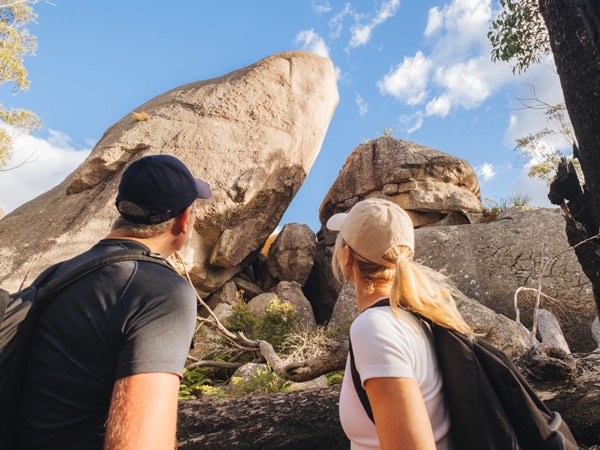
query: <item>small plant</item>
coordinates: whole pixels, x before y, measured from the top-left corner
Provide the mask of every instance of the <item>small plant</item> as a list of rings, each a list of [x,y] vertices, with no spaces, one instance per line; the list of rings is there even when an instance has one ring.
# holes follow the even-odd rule
[[[250,336],[253,333],[257,326],[258,319],[251,312],[246,302],[239,295],[235,305],[234,303],[232,314],[227,319],[225,325],[230,331],[236,332],[240,331]]]
[[[395,138],[395,137],[397,133],[396,129],[387,127],[383,127],[382,132],[382,136]]]
[[[292,332],[287,335],[281,346],[281,352],[286,355],[286,363],[299,362],[322,355],[328,352],[330,348],[338,343],[330,337],[327,331],[324,327],[317,327],[316,330],[305,329]]]
[[[327,383],[329,386],[341,384],[343,379],[344,373],[344,371],[336,371],[334,372],[328,373],[326,377],[327,379]]]
[[[149,120],[151,117],[152,116],[148,113],[146,112],[133,112],[132,114],[135,120],[139,122]]]
[[[187,399],[194,398],[202,394],[203,387],[210,385],[211,381],[206,375],[206,369],[202,368],[195,368],[197,369],[190,370],[184,369],[179,391],[179,399]]]
[[[251,339],[259,339],[264,340],[270,343],[276,351],[279,351],[281,346],[285,339],[287,334],[291,333],[298,326],[299,320],[298,314],[295,307],[290,304],[282,302],[276,296],[268,306],[264,315],[260,317],[255,317],[245,302],[241,298],[233,305],[233,312],[226,322],[226,327],[232,331],[237,332],[242,332]]]
[[[511,207],[520,207],[529,205],[531,201],[531,197],[527,194],[513,193],[508,196],[508,197],[497,200],[491,197],[486,197],[485,201],[488,205],[490,211],[497,214]]]
[[[270,394],[288,391],[292,383],[276,375],[268,366],[264,369],[258,369],[256,373],[247,381],[240,377],[231,377],[230,384],[236,394],[244,396],[252,394],[253,395]]]

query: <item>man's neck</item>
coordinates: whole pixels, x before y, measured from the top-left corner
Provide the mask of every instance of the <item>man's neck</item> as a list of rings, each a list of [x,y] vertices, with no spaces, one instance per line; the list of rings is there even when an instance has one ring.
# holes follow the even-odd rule
[[[165,239],[165,235],[161,235],[151,238],[144,238],[134,237],[128,234],[123,229],[117,229],[110,232],[104,239],[121,239],[135,241],[147,246],[151,252],[160,254],[167,259],[174,251],[171,246],[169,240]]]

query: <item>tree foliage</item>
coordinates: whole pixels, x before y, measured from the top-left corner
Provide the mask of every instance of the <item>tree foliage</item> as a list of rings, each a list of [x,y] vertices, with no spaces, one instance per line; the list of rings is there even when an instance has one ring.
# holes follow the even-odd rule
[[[543,101],[537,97],[534,86],[530,86],[533,93],[532,97],[518,99],[524,109],[538,110],[542,111],[547,125],[541,129],[537,131],[516,139],[515,151],[519,152],[519,156],[532,161],[529,167],[528,177],[533,178],[538,178],[545,181],[549,184],[552,180],[557,167],[563,157],[572,162],[580,178],[582,177],[579,161],[571,155],[566,155],[557,148],[557,141],[564,141],[559,147],[571,149],[575,141],[573,129],[564,103],[552,104]]]
[[[37,16],[32,9],[32,5],[39,2],[36,0],[0,0],[0,85],[12,85],[12,93],[25,92],[29,86],[28,74],[24,64],[24,56],[34,55],[37,49],[37,39],[29,33],[27,26],[36,21]],[[0,119],[18,133],[26,133],[41,128],[41,121],[33,112],[22,109],[9,109],[0,103]],[[13,134],[3,127],[0,131],[0,168],[4,167],[10,159],[12,152]]]
[[[540,12],[537,0],[500,0],[501,11],[493,22],[487,36],[492,45],[492,60],[511,63],[513,72],[520,73],[526,71],[530,65],[539,62],[544,55],[550,53],[550,44],[546,27]]]
[[[526,71],[531,65],[539,62],[543,56],[551,52],[548,32],[537,0],[500,0],[501,11],[492,23],[488,36],[492,46],[492,60],[510,63],[514,74]],[[570,149],[575,139],[566,108],[564,103],[550,104],[539,99],[535,93],[535,89],[532,85],[533,97],[519,100],[525,109],[542,110],[546,121],[546,126],[539,130],[517,139],[515,148],[521,157],[526,157],[532,161],[527,175],[531,178],[537,178],[550,182],[561,158],[566,157],[553,144],[558,138],[562,138]],[[566,158],[575,164],[580,175],[579,163],[570,156]]]

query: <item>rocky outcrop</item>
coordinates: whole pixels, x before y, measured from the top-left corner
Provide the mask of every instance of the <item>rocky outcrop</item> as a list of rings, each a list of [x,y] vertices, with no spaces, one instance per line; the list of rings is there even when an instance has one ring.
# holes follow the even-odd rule
[[[365,198],[385,196],[408,211],[416,227],[432,224],[446,218],[454,223],[465,223],[478,222],[487,211],[482,204],[478,180],[474,171],[469,163],[457,157],[407,141],[385,136],[357,146],[347,159],[337,178],[325,197],[320,207],[319,214],[321,223],[325,224],[328,218],[335,213],[345,211],[359,201]]]
[[[591,333],[592,322],[597,315],[590,282],[583,273],[579,264],[564,235],[564,219],[559,209],[522,207],[510,209],[500,214],[497,220],[484,223],[462,225],[425,227],[415,230],[415,260],[427,267],[448,277],[456,288],[455,300],[464,296],[477,302],[462,312],[466,315],[479,304],[512,320],[516,319],[514,300],[516,294],[520,315],[519,320],[530,330],[532,326],[533,311],[540,272],[543,263],[541,307],[550,311],[556,316],[572,352],[584,352],[596,350],[597,344]],[[306,284],[313,283],[312,278],[327,279],[329,284],[321,289],[324,294],[312,293],[313,309],[326,309],[352,308],[340,315],[346,319],[352,316],[354,306],[350,303],[337,304],[340,287],[336,287],[335,300],[331,301],[331,285],[335,286],[330,267],[332,249],[336,234],[322,229],[317,247],[321,249],[322,260],[315,261],[315,265],[321,268],[321,272],[312,274]],[[330,320],[339,324],[340,320],[335,313]],[[324,299],[328,304],[313,304]],[[484,334],[491,330],[485,327]],[[491,321],[486,327],[493,326]]]
[[[499,215],[497,220],[486,223],[457,226],[441,226],[416,230],[416,259],[425,265],[448,276],[466,296],[511,319],[515,319],[514,299],[517,289],[522,288],[517,297],[521,321],[530,329],[532,324],[532,312],[540,277],[542,290],[541,307],[551,311],[558,319],[572,352],[593,351],[597,346],[592,337],[591,329],[592,323],[597,314],[590,282],[584,275],[575,255],[566,240],[564,229],[564,219],[560,209],[520,207],[507,210]]]
[[[338,99],[334,69],[331,61],[311,53],[295,51],[273,55],[252,65],[219,78],[192,83],[169,91],[140,106],[106,131],[85,162],[61,184],[17,209],[0,221],[0,284],[11,291],[28,282],[44,268],[54,262],[68,258],[86,249],[107,233],[116,215],[114,200],[120,175],[129,162],[147,154],[160,153],[172,154],[183,160],[195,175],[206,180],[213,188],[213,198],[200,204],[191,244],[183,255],[195,285],[203,297],[215,291],[242,270],[256,255],[277,224],[308,173],[319,151]]]
[[[458,308],[465,319],[474,330],[488,341],[511,357],[518,357],[528,350],[531,345],[526,336],[517,323],[499,314],[469,298],[460,291],[452,281],[443,275],[423,266],[424,272],[434,281],[442,286],[450,292]],[[341,290],[328,327],[333,330],[337,327],[347,327],[358,313],[355,291],[351,284],[344,283]]]

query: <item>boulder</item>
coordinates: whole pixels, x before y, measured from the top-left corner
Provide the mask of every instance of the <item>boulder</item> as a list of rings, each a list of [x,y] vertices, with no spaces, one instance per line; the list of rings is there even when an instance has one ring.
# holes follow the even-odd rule
[[[316,329],[316,320],[310,303],[303,294],[301,287],[298,283],[294,282],[283,281],[276,285],[273,291],[257,295],[248,302],[248,306],[252,314],[257,317],[263,317],[272,301],[277,301],[294,306],[298,316],[300,327],[308,329]]]
[[[270,247],[267,259],[267,266],[272,276],[281,281],[293,281],[303,286],[311,272],[313,266],[316,249],[316,237],[314,233],[308,225],[295,223],[291,223],[285,225]]]
[[[357,146],[347,159],[338,176],[323,200],[319,212],[320,221],[323,225],[332,214],[345,211],[364,198],[377,197],[386,197],[408,211],[416,227],[438,222],[450,214],[463,223],[479,222],[488,211],[481,202],[480,188],[475,172],[469,163],[459,158],[434,149],[406,141],[385,136]]]
[[[200,203],[193,235],[187,250],[181,253],[200,295],[205,296],[216,290],[244,268],[260,249],[277,224],[308,173],[319,151],[338,100],[335,72],[330,60],[307,52],[293,51],[270,56],[252,65],[215,79],[191,83],[162,94],[137,108],[107,130],[84,163],[56,187],[15,210],[0,221],[0,284],[12,291],[29,282],[46,267],[57,261],[69,258],[87,249],[106,234],[117,214],[114,204],[119,179],[128,163],[145,155],[159,153],[173,154],[183,160],[195,175],[207,181],[213,189],[213,198]]]
[[[316,320],[310,303],[303,294],[301,287],[298,283],[291,281],[283,281],[278,283],[273,292],[284,302],[294,306],[299,317],[299,322],[303,328],[312,329],[313,331],[316,327]]]
[[[473,329],[491,343],[511,357],[520,356],[530,348],[530,343],[520,327],[517,323],[495,312],[464,295],[449,278],[424,266],[423,270],[434,282],[438,283],[448,290],[454,299],[461,314]],[[358,313],[355,291],[350,283],[345,282],[342,287],[327,330],[335,331],[336,327],[346,329]]]
[[[597,346],[590,329],[597,314],[591,284],[583,272],[564,232],[564,218],[559,208],[514,207],[507,210],[498,215],[497,220],[486,223],[454,226],[440,226],[418,229],[415,233],[415,259],[428,267],[449,277],[464,294],[496,312],[515,320],[515,294],[518,288],[522,288],[517,297],[521,322],[531,330],[532,312],[542,267],[541,285],[542,289],[541,306],[552,312],[559,322],[571,351],[576,352],[593,351]]]

